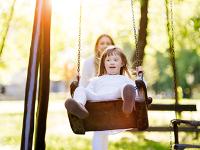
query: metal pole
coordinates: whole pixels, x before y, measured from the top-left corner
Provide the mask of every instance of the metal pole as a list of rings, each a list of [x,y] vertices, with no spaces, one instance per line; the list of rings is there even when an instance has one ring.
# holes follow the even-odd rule
[[[39,90],[38,102],[37,115],[36,123],[35,142],[35,150],[45,150],[45,143],[46,125],[47,113],[48,109],[49,95],[50,74],[50,37],[51,17],[51,7],[50,0],[43,0],[42,16],[41,31],[40,50],[40,71]]]
[[[32,40],[30,50],[29,62],[28,69],[26,85],[25,99],[24,106],[23,126],[22,132],[21,143],[21,150],[30,150],[32,149],[32,145],[34,128],[34,121],[35,101],[36,97],[37,81],[38,72],[39,58],[38,60],[39,52],[40,35],[41,29],[41,21],[42,9],[42,5],[43,1],[39,0],[37,0],[36,3],[35,13],[33,29],[32,36]]]

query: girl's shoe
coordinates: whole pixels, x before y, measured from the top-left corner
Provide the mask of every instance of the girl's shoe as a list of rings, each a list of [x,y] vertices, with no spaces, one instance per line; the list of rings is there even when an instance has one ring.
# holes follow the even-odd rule
[[[85,106],[81,104],[74,100],[75,99],[69,98],[71,99],[67,99],[65,103],[65,108],[66,106],[67,111],[81,119],[86,119],[84,118],[88,117],[89,113],[85,107]]]
[[[136,94],[134,86],[130,84],[129,84],[125,86],[123,90],[122,96],[123,100],[123,104],[122,109],[125,114],[130,114],[133,110],[134,109],[135,111],[135,98]]]

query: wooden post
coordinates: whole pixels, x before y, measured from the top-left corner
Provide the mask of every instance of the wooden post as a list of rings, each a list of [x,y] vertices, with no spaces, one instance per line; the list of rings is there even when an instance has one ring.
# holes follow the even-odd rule
[[[38,101],[37,116],[36,124],[35,141],[35,150],[44,150],[45,148],[45,143],[46,125],[46,121],[48,108],[49,94],[50,74],[50,37],[51,17],[51,5],[49,1],[50,0],[43,0],[42,17],[41,26],[40,53],[40,70],[39,89]]]
[[[44,136],[38,137],[36,131],[36,137],[37,137],[42,141],[44,141],[45,134],[46,128],[46,114],[48,106],[49,86],[49,64],[50,38],[50,27],[51,7],[47,4],[49,4],[48,0],[37,0],[36,3],[34,22],[32,36],[32,40],[31,44],[29,61],[26,88],[24,107],[24,112],[23,125],[21,141],[21,150],[31,150],[32,148],[33,137],[34,129],[34,120],[35,104],[37,84],[38,69],[39,63],[40,65],[40,84],[39,101],[38,110],[43,110],[45,114],[42,114],[38,111],[38,115],[36,116],[43,116],[42,119],[44,119],[41,125],[43,127],[41,133]],[[42,98],[45,103],[45,107],[42,103],[41,105]],[[45,91],[44,88],[45,84],[47,86]],[[39,133],[40,129],[37,125],[38,130],[37,130]],[[48,12],[46,14],[46,11],[50,11]]]

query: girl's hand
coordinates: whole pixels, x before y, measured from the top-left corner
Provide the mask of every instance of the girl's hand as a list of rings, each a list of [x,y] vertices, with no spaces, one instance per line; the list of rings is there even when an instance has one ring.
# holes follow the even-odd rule
[[[142,66],[138,66],[137,68],[136,66],[136,75],[139,76],[141,75],[139,74],[143,74],[143,70]]]
[[[138,66],[137,68],[136,66],[136,70],[132,72],[134,76],[135,75],[138,77],[143,75],[143,70],[142,66]]]

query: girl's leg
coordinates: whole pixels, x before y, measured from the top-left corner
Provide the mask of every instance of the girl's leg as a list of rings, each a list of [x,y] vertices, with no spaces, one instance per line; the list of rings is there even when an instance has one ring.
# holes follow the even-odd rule
[[[118,89],[109,93],[101,94],[97,94],[88,90],[86,93],[87,93],[87,98],[88,100],[97,101],[111,100],[115,100],[116,99],[121,98],[121,89]]]
[[[85,88],[83,87],[77,87],[75,91],[74,90],[74,94],[73,99],[82,104],[83,105],[85,105],[87,100]]]
[[[85,107],[84,106],[87,100],[86,97],[86,93],[84,88],[82,87],[77,87],[75,91],[74,90],[74,95],[73,99],[71,98],[66,100],[65,105],[65,106],[68,111],[69,112],[81,119],[82,119],[86,118],[89,114]]]
[[[123,100],[123,104],[122,109],[124,113],[129,114],[131,113],[134,108],[135,110],[135,104],[136,90],[134,86],[130,84],[125,84],[121,89],[121,96]]]
[[[93,148],[91,149],[96,150],[107,150],[108,148],[108,138],[109,132],[107,131],[95,131],[93,137],[92,146]]]

